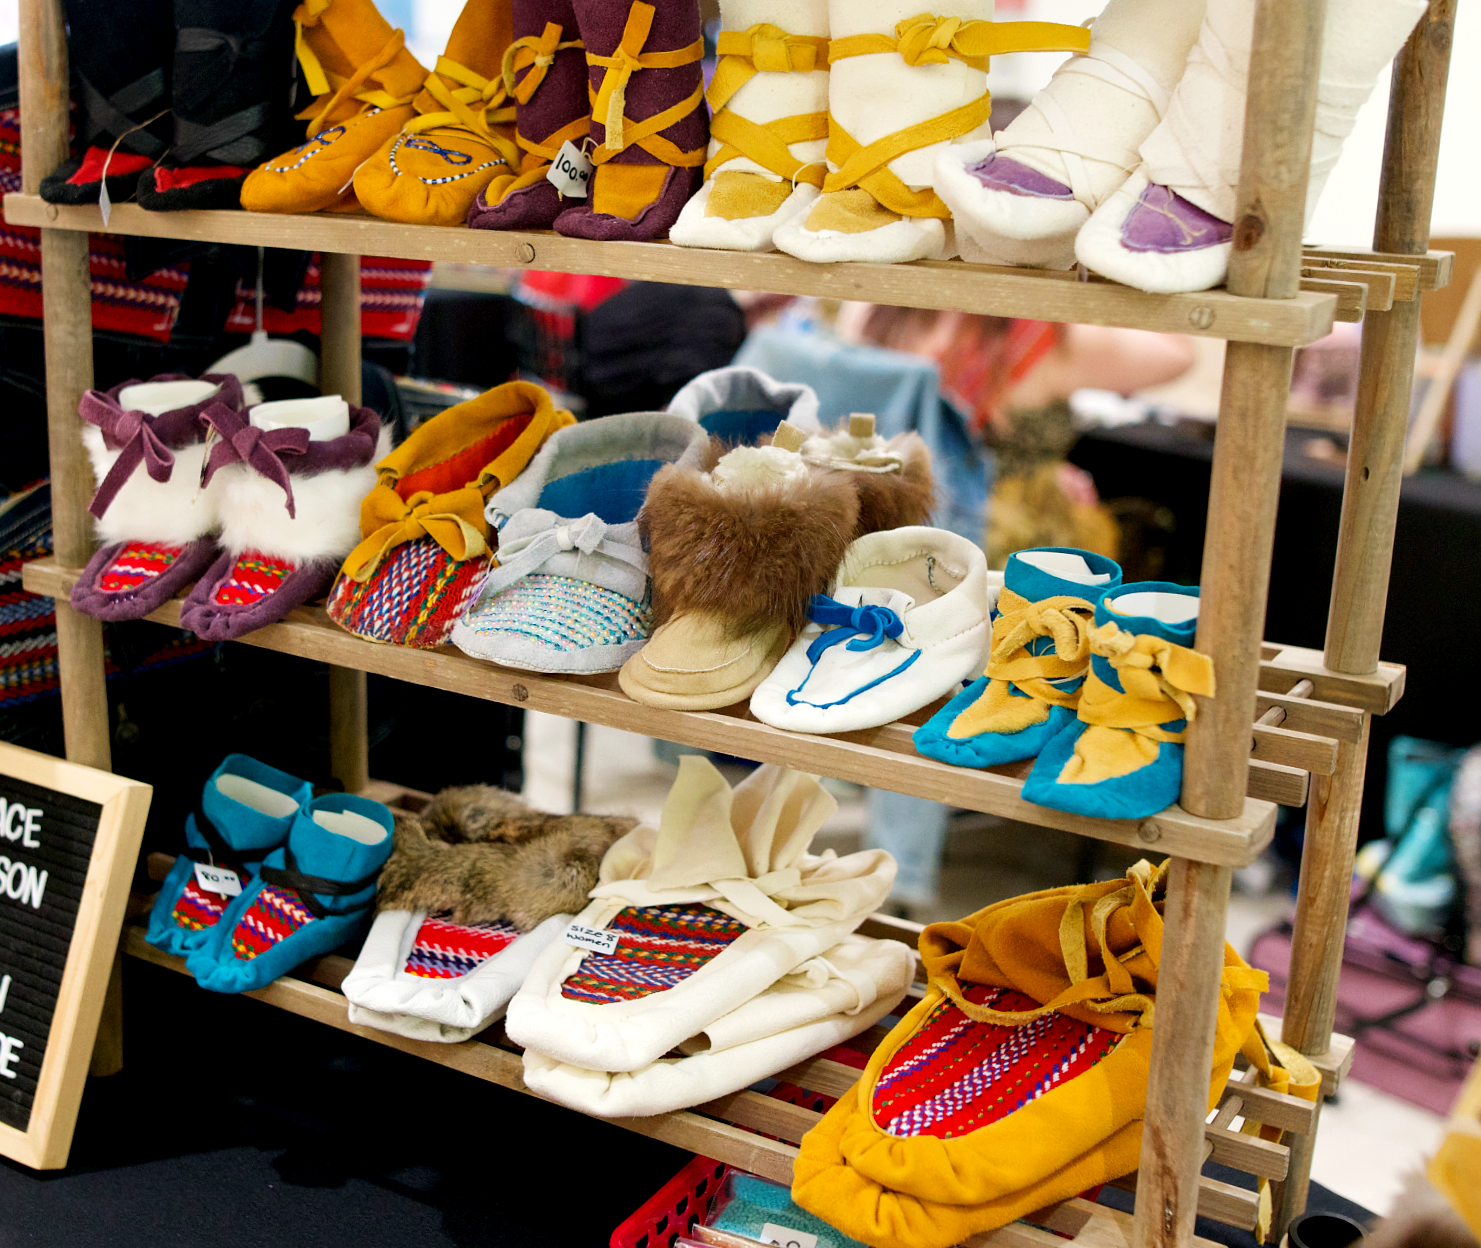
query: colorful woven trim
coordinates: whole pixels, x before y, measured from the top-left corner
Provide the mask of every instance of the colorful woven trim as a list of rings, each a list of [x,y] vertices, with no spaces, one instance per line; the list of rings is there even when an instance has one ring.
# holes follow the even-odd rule
[[[52,551],[52,537],[49,529],[12,550],[0,552],[0,704],[17,703],[57,692],[59,688],[55,611],[52,598],[27,593],[21,586],[22,568],[25,562],[49,555]]]
[[[341,573],[328,601],[328,615],[347,631],[374,641],[425,648],[435,647],[446,642],[454,625],[473,601],[492,563],[487,556],[461,561],[452,559],[431,536],[422,537],[395,548],[367,582],[359,583]]]
[[[1123,1036],[1060,1014],[1049,1014],[1018,1027],[1003,1027],[970,1020],[951,1001],[943,1000],[913,1037],[894,1054],[875,1085],[871,1113],[881,1129],[894,1136],[930,1135],[940,1138],[960,1137],[1001,1119],[1052,1089],[1087,1071],[1112,1052]],[[969,1001],[1005,1012],[1036,1010],[1040,1003],[1014,990],[971,984],[963,991]]]
[[[313,917],[293,891],[264,884],[242,916],[232,934],[231,947],[238,960],[249,961],[273,948],[300,928],[313,921]]]
[[[469,615],[466,624],[476,633],[488,636],[505,634],[530,640],[555,651],[574,652],[598,646],[617,645],[647,638],[652,632],[652,609],[649,601],[640,602],[587,581],[543,573],[535,573],[514,584]]]
[[[212,927],[219,921],[230,902],[230,897],[201,889],[193,875],[188,878],[170,915],[178,927],[192,931],[199,931]]]
[[[216,605],[229,606],[242,606],[254,604],[277,590],[285,579],[296,569],[292,562],[249,550],[238,557],[230,572],[217,589],[213,600]]]
[[[184,550],[182,546],[160,543],[130,542],[125,545],[98,580],[99,590],[108,593],[121,593],[136,590],[166,572]]]
[[[503,921],[460,926],[436,915],[423,919],[403,969],[407,974],[430,979],[456,979],[470,973],[521,935],[516,925]]]
[[[671,988],[699,970],[748,929],[741,921],[703,904],[625,908],[606,927],[620,938],[613,954],[586,953],[576,971],[562,983],[562,997],[599,1005],[637,999]]]
[[[432,262],[367,256],[361,258],[361,332],[365,337],[386,338],[403,342],[410,341],[415,334],[431,278]],[[301,331],[320,334],[320,256],[313,253],[292,313],[269,306],[265,308],[263,324],[269,335],[286,335]],[[227,332],[248,334],[256,328],[255,288],[244,281],[237,284],[236,301],[223,327]]]

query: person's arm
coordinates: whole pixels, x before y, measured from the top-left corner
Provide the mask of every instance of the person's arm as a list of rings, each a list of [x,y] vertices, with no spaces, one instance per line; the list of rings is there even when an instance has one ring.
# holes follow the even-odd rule
[[[1059,344],[1005,396],[1010,408],[1038,407],[1057,399],[1067,398],[1074,390],[1085,388],[1109,390],[1125,395],[1171,381],[1186,372],[1195,362],[1195,349],[1189,336],[1122,328],[1067,324]]]

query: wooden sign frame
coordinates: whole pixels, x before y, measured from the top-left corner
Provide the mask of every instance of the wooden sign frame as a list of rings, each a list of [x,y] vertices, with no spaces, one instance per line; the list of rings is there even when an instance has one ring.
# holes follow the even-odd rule
[[[59,1169],[66,1164],[119,939],[152,792],[150,785],[0,742],[0,775],[92,802],[102,807],[36,1086],[26,1131],[0,1122],[0,1154],[35,1169]],[[0,1013],[0,1033],[6,1030]]]

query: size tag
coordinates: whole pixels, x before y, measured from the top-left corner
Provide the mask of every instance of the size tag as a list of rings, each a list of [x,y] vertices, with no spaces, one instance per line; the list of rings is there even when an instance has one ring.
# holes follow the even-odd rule
[[[107,229],[111,213],[111,200],[107,186],[106,167],[104,175],[100,181],[99,204],[103,227]]]
[[[572,923],[564,932],[564,941],[575,947],[598,953],[610,954],[615,951],[619,938],[617,933],[590,928]]]
[[[234,896],[240,894],[243,889],[237,872],[224,868],[196,862],[194,869],[197,883],[202,890],[226,896]]]
[[[594,166],[578,148],[568,140],[560,148],[555,159],[547,173],[547,180],[555,186],[562,196],[585,198],[588,194]]]
[[[817,1248],[818,1238],[815,1234],[794,1230],[774,1224],[767,1223],[763,1227],[759,1237],[759,1242],[779,1246],[779,1248]]]

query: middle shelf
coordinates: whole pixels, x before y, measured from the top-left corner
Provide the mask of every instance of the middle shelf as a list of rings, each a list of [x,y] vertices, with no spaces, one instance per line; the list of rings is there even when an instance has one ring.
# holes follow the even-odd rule
[[[752,719],[744,704],[714,712],[675,712],[633,702],[618,687],[615,673],[589,677],[547,675],[501,667],[466,655],[451,646],[420,650],[367,642],[340,629],[319,606],[292,610],[284,621],[242,636],[241,643],[486,700],[615,728],[698,748],[795,768],[1023,822],[1198,861],[1238,867],[1254,861],[1274,834],[1275,806],[1266,796],[1297,806],[1306,799],[1307,773],[1332,774],[1338,740],[1357,740],[1364,711],[1354,706],[1283,696],[1299,678],[1315,675],[1326,682],[1317,689],[1331,696],[1345,691],[1344,678],[1310,669],[1313,652],[1275,647],[1266,661],[1267,687],[1251,713],[1280,708],[1286,717],[1282,727],[1252,726],[1252,747],[1286,761],[1252,760],[1250,792],[1240,816],[1225,821],[1202,818],[1175,806],[1142,820],[1118,820],[1071,815],[1027,802],[1020,796],[1029,762],[986,771],[957,767],[919,756],[914,748],[910,721],[826,738],[781,730]],[[80,573],[47,559],[26,564],[22,582],[29,591],[65,601]],[[1386,687],[1378,677],[1354,688],[1368,697],[1385,696],[1403,674],[1395,668]],[[146,618],[178,627],[180,603],[176,599]]]

